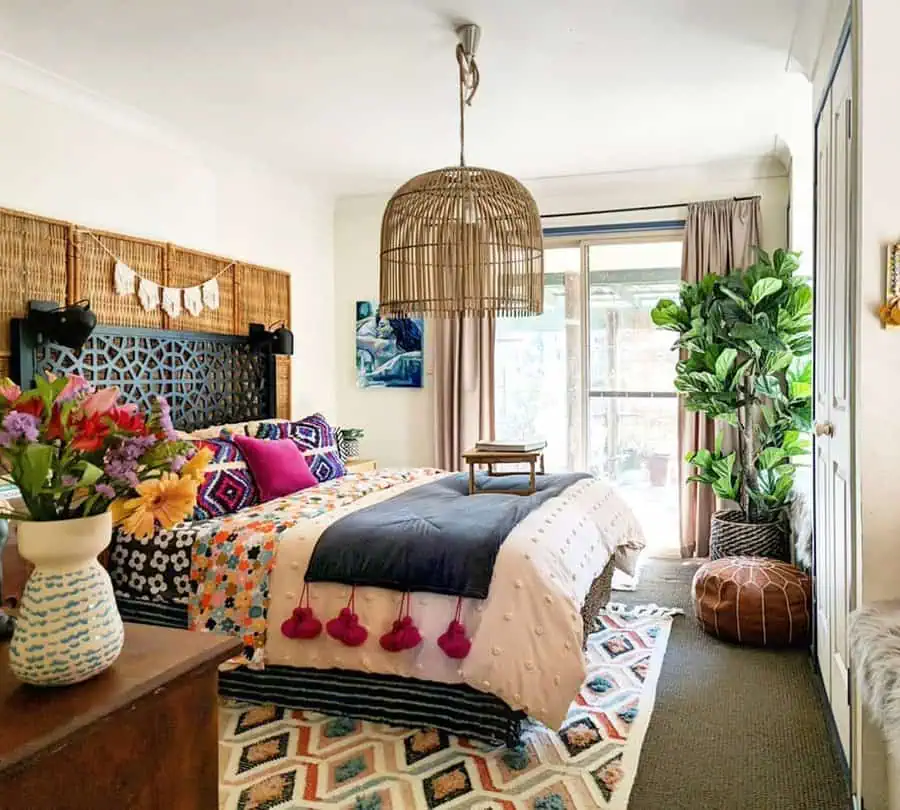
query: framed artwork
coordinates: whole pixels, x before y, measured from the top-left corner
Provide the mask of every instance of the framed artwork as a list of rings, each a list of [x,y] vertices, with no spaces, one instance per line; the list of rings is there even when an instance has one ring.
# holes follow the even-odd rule
[[[421,388],[423,377],[423,339],[424,326],[422,318],[394,318],[382,317],[374,303],[366,301],[356,301],[356,359],[357,383],[359,388]]]

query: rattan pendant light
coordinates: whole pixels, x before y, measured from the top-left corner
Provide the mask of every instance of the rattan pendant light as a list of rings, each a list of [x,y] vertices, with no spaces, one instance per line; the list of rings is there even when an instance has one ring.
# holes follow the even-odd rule
[[[540,314],[543,310],[543,251],[541,223],[537,205],[528,190],[515,178],[494,170],[465,165],[465,112],[479,85],[479,71],[474,59],[481,31],[476,25],[464,25],[457,30],[460,41],[456,50],[459,72],[460,164],[418,175],[399,188],[388,203],[382,220],[380,266],[380,303],[382,314],[397,316],[427,315],[436,317],[497,315],[518,316]]]

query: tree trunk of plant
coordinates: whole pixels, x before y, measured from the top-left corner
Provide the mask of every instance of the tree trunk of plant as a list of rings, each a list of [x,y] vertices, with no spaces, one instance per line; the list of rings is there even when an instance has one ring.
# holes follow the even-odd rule
[[[743,482],[741,490],[741,508],[747,520],[752,522],[754,507],[749,493],[756,488],[757,476],[754,462],[755,422],[753,391],[751,387],[751,379],[745,380],[743,395],[745,404],[743,408],[743,417],[739,426],[740,434],[741,463],[743,474]]]

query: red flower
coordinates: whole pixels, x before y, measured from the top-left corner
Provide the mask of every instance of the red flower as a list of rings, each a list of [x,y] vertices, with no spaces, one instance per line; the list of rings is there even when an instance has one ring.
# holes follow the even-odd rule
[[[62,424],[61,410],[58,406],[54,406],[52,411],[47,430],[47,439],[65,439],[63,422]]]
[[[117,407],[112,409],[105,414],[120,431],[138,435],[143,435],[146,431],[146,424],[143,415],[131,409]]]
[[[28,398],[19,398],[14,404],[12,409],[18,412],[29,414],[39,419],[43,418],[45,407],[42,397],[33,396]]]
[[[73,424],[75,431],[75,437],[71,443],[72,448],[86,452],[93,452],[101,448],[110,431],[109,422],[103,418],[103,414],[96,413],[87,417],[83,417]]]

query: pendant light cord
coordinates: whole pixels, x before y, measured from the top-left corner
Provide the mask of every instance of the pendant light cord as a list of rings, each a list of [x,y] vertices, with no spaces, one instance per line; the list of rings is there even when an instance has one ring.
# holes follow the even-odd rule
[[[465,106],[470,106],[480,81],[480,72],[473,56],[467,56],[461,43],[457,45],[456,52],[459,69],[459,87],[460,147],[460,166],[465,168]]]

